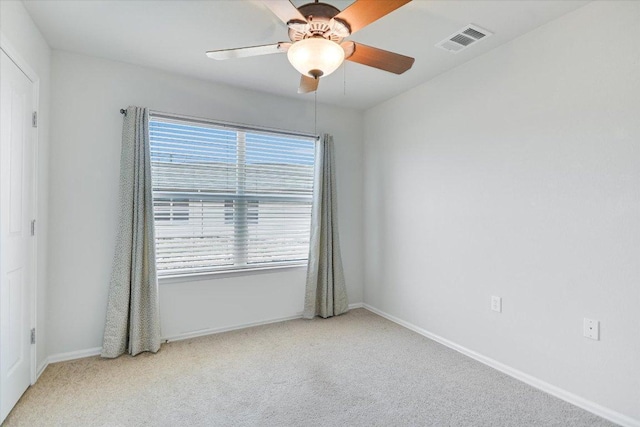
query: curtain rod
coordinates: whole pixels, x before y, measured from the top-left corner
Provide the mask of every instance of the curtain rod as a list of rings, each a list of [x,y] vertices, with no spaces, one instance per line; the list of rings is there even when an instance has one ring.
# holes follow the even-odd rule
[[[180,119],[197,123],[210,124],[225,127],[232,127],[237,129],[246,130],[273,132],[286,135],[308,137],[319,140],[321,136],[312,134],[299,132],[294,132],[276,128],[272,128],[228,122],[221,121],[198,117],[169,113],[165,113],[153,110],[149,110],[149,116],[170,119]],[[127,112],[127,109],[120,109],[120,113],[126,116]]]

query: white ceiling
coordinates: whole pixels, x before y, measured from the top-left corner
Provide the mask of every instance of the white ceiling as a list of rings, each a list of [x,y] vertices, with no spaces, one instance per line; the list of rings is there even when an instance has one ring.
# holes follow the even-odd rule
[[[24,0],[25,6],[52,48],[137,64],[221,83],[292,97],[313,99],[313,94],[297,95],[299,75],[282,54],[222,61],[211,60],[204,55],[209,50],[265,44],[288,40],[286,27],[258,0],[171,1],[69,0]],[[415,0],[351,36],[352,40],[415,57],[416,61],[412,69],[400,76],[346,61],[346,67],[321,80],[317,101],[343,106],[366,109],[407,90],[583,5],[589,1],[552,0],[440,1]],[[434,47],[436,43],[470,22],[493,32],[493,36],[455,55]],[[342,10],[353,1],[324,0]],[[309,1],[293,0],[297,7]]]

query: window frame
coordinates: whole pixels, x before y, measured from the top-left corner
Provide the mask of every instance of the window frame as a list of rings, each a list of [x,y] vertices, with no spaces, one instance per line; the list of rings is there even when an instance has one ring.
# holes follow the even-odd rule
[[[312,170],[312,175],[315,179],[315,149],[320,136],[279,129],[254,126],[218,121],[202,118],[150,111],[148,118],[148,125],[155,119],[167,123],[208,127],[214,129],[226,129],[238,132],[237,144],[242,146],[242,151],[246,151],[246,143],[245,136],[247,132],[264,133],[287,138],[298,138],[310,140],[314,145],[314,154]],[[308,264],[308,254],[304,260],[296,260],[259,264],[238,264],[234,262],[233,267],[214,270],[191,272],[178,272],[174,274],[157,274],[159,283],[167,284],[250,275],[280,272],[288,270],[295,270],[306,269]],[[313,206],[313,188],[310,195],[297,197],[284,195],[265,194],[258,196],[254,193],[247,195],[246,202],[257,205],[262,200],[310,203],[312,210]],[[172,208],[176,200],[188,196],[189,192],[184,192],[178,195],[174,193],[152,190],[152,198],[155,203],[156,198],[167,200]],[[199,192],[191,194],[200,199],[226,203],[230,197],[227,193],[218,195],[212,194],[206,195]],[[250,205],[246,210],[246,225],[258,220],[250,214]],[[180,216],[176,217],[173,211],[166,220],[184,220]],[[240,188],[232,202],[242,199],[242,192]],[[240,254],[241,259],[247,260],[248,245],[244,245],[244,257]],[[237,167],[241,168],[247,164],[238,157]],[[155,209],[154,205],[154,229],[156,226]],[[234,257],[238,256],[236,247],[234,251]],[[311,224],[311,211],[308,218]],[[148,140],[151,146],[151,135]],[[233,236],[238,236],[236,230]],[[188,199],[178,200],[183,202]]]

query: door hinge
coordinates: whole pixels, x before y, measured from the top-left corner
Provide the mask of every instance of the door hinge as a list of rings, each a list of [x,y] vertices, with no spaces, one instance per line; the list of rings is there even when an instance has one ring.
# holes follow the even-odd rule
[[[38,122],[37,112],[35,110],[32,114],[32,127],[37,128]]]
[[[36,342],[36,329],[34,328],[32,328],[30,332],[31,334],[30,336],[31,344],[35,344]]]
[[[36,221],[35,219],[31,221],[31,236],[35,236],[35,234],[36,228],[35,230],[36,225]]]

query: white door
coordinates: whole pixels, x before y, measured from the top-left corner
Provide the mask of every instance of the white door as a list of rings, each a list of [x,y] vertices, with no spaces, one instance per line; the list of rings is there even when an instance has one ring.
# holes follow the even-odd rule
[[[4,52],[0,51],[0,255],[0,420],[1,423],[30,384],[32,363],[30,334],[33,269],[33,240],[31,234],[31,221],[34,209],[33,178],[35,151],[35,140],[31,122],[34,100],[33,84]]]

